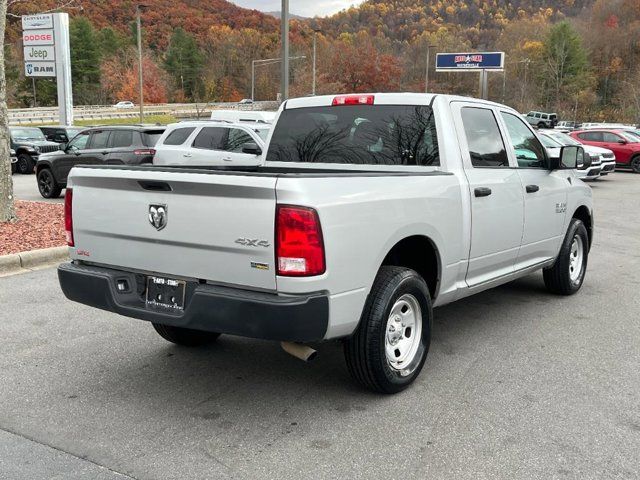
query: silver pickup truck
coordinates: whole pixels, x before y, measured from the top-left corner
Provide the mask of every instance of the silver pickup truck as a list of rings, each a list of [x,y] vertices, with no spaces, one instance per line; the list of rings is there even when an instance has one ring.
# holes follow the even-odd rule
[[[229,167],[89,166],[72,169],[66,196],[66,227],[72,262],[59,266],[59,282],[68,299],[130,317],[151,321],[161,337],[181,345],[201,345],[226,334],[282,341],[292,352],[314,342],[341,338],[349,371],[366,389],[393,394],[407,387],[420,373],[428,353],[434,308],[542,269],[547,289],[563,296],[578,292],[584,280],[593,233],[592,190],[576,177],[574,170],[584,152],[580,146],[564,147],[559,158],[551,159],[527,122],[514,110],[495,103],[463,97],[421,94],[358,94],[287,100],[281,107],[264,152],[255,166]]]

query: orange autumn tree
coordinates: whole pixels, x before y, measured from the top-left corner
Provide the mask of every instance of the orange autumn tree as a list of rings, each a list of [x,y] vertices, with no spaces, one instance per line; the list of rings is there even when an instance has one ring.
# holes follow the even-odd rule
[[[102,87],[108,94],[113,102],[128,100],[135,101],[139,95],[138,66],[137,58],[129,52],[127,54],[115,56],[103,63],[101,69]],[[168,102],[167,75],[149,56],[143,56],[144,103],[164,103]]]

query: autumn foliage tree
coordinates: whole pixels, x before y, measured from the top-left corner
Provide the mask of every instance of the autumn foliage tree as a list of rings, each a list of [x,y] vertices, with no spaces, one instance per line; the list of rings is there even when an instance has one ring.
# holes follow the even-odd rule
[[[115,101],[135,101],[139,96],[138,59],[132,51],[128,54],[114,57],[104,62],[101,69],[102,87]],[[143,58],[144,97],[145,103],[164,103],[168,102],[167,83],[167,74],[146,54]]]

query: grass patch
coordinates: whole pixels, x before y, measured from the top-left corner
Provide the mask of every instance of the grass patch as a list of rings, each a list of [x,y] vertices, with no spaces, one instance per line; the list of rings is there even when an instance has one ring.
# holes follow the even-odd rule
[[[127,117],[125,118],[97,119],[80,120],[74,121],[74,125],[80,126],[103,125],[130,125],[139,124],[139,117]],[[149,115],[144,117],[145,124],[160,124],[164,125],[177,122],[176,116],[168,115]]]

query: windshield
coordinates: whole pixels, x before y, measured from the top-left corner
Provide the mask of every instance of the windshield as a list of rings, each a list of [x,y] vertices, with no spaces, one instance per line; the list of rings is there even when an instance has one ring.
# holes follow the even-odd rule
[[[269,128],[264,128],[260,129],[256,129],[254,130],[263,141],[266,141],[267,138],[270,130]]]
[[[349,105],[343,106],[298,108],[282,111],[271,138],[266,161],[373,165],[412,165],[435,166],[440,164],[436,131],[432,108],[425,106],[390,105]]]
[[[640,142],[640,137],[636,136],[634,133],[630,132],[619,132],[620,135],[626,140],[630,143],[636,143]]]
[[[45,141],[46,139],[44,135],[40,129],[36,128],[10,128],[11,137],[15,140],[32,140]]]
[[[565,133],[558,132],[558,133],[549,134],[562,145],[567,146],[575,146],[582,145],[582,144],[567,134]]]
[[[539,135],[539,136],[542,143],[546,148],[557,148],[562,147],[562,145],[554,139],[544,134]]]

